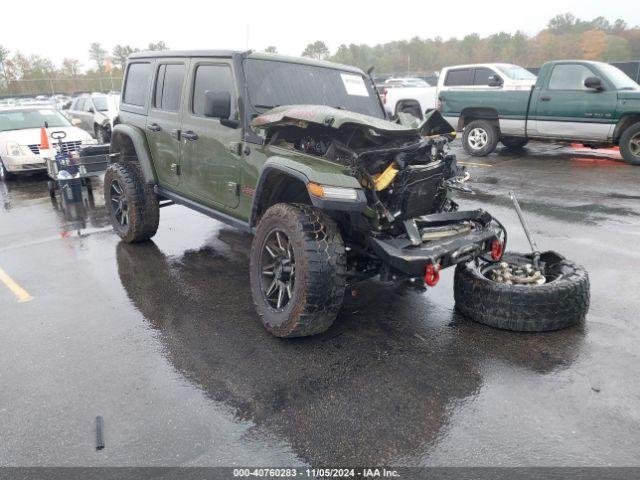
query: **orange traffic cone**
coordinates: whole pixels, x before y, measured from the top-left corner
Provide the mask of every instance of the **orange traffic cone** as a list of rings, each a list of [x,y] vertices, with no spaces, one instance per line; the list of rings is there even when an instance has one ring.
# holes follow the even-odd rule
[[[41,133],[40,150],[49,150],[50,148],[48,137],[46,130],[43,126],[41,129]]]

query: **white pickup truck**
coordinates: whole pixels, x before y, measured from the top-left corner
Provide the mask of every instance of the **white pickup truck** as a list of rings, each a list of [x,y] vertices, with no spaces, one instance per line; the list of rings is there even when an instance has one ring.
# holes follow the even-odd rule
[[[437,98],[437,88],[428,84],[425,80],[411,78],[413,79],[390,79],[378,86],[382,101],[387,112],[391,115],[395,115],[399,112],[409,113],[417,117],[422,119],[425,112],[436,108]],[[402,82],[399,80],[412,80],[411,82],[407,81]]]
[[[529,91],[536,81],[536,76],[520,66],[502,63],[484,63],[452,66],[443,68],[439,75],[437,87],[430,85],[426,82],[419,79],[389,79],[378,87],[386,110],[391,116],[401,112],[409,113],[422,119],[425,112],[437,108],[438,98],[442,92],[453,90],[471,90],[484,89],[491,87],[505,91],[524,90]],[[415,81],[420,81],[424,85],[418,85]],[[400,80],[412,80],[413,82],[402,81]]]

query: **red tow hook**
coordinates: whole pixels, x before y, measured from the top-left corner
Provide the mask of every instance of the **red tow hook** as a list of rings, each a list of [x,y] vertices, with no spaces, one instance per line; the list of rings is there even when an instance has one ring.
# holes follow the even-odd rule
[[[503,254],[503,245],[499,240],[495,239],[494,239],[491,244],[491,256],[493,260],[497,261],[501,259]]]
[[[435,286],[438,282],[440,278],[440,274],[439,272],[441,268],[440,264],[427,264],[425,273],[424,280],[427,285],[431,287]]]

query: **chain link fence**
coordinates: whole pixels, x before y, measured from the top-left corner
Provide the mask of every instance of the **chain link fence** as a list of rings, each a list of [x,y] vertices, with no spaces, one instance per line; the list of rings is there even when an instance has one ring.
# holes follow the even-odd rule
[[[5,81],[0,81],[0,97],[25,97],[41,95],[66,94],[71,95],[81,92],[97,92],[120,91],[122,84],[122,76],[103,76],[101,77],[88,77],[54,78],[26,79]]]

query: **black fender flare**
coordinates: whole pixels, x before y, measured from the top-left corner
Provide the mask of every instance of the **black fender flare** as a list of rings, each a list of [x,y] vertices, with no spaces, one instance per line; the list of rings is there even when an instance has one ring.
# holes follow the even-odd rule
[[[129,141],[132,145],[141,168],[145,182],[149,184],[157,185],[157,176],[146,137],[145,133],[142,129],[126,124],[118,124],[113,128],[111,139],[110,154],[117,154],[122,153],[121,148],[124,142]],[[110,157],[112,161],[118,161],[118,155]]]
[[[255,226],[258,216],[258,211],[268,176],[273,172],[284,174],[302,182],[306,187],[311,180],[305,174],[286,165],[275,163],[265,165],[261,172],[257,182],[253,198],[249,223],[251,227]],[[357,189],[358,198],[355,200],[329,200],[309,195],[313,206],[323,210],[334,210],[354,212],[359,212],[364,211],[367,206],[366,195],[362,189]]]

